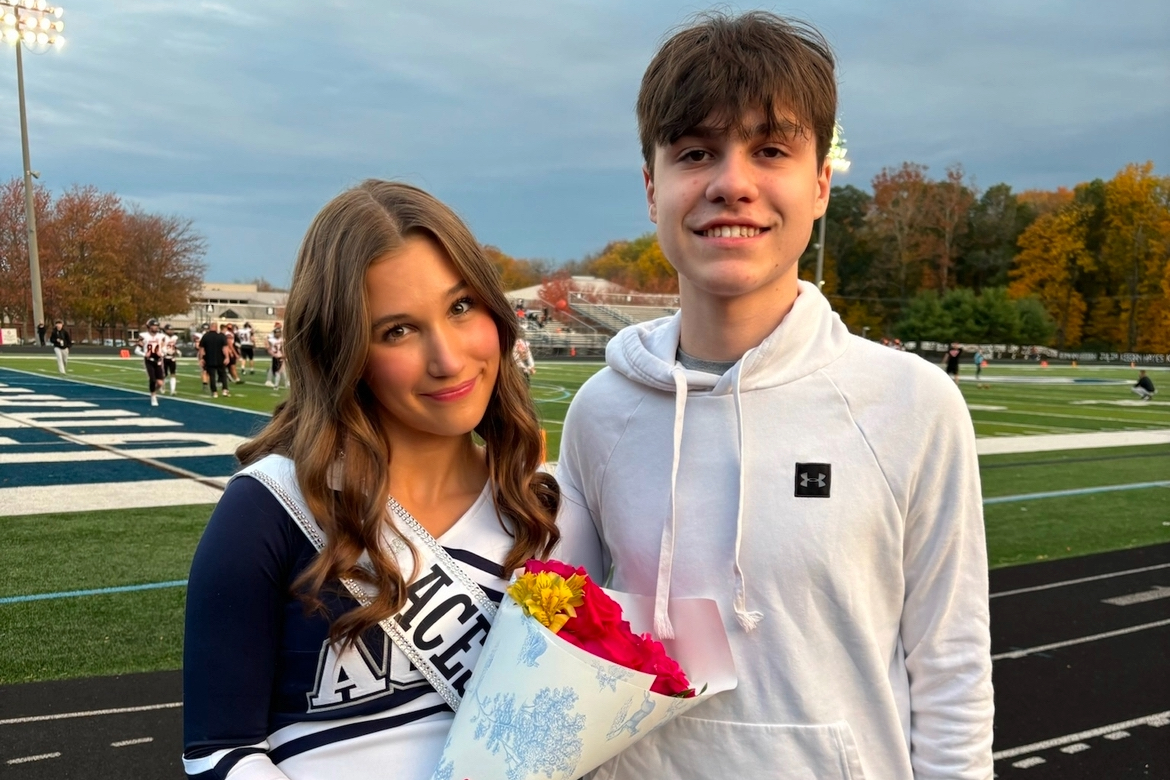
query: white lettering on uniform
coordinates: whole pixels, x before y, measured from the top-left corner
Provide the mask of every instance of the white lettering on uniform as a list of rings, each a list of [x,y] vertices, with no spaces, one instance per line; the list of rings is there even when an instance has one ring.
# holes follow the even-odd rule
[[[339,655],[336,651],[336,647],[327,640],[322,649],[315,689],[308,697],[310,710],[320,710],[347,704],[368,697],[388,692],[390,685],[384,662],[390,648],[383,646],[383,661],[380,666],[370,656],[363,641],[359,638],[354,644],[350,645]]]

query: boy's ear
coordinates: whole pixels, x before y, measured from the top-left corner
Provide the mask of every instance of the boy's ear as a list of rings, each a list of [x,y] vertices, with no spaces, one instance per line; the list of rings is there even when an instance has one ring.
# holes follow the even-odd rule
[[[657,214],[655,190],[654,186],[653,175],[647,166],[643,165],[642,169],[648,207],[648,215],[651,222],[657,224]]]
[[[817,179],[817,191],[814,206],[814,218],[818,219],[826,214],[831,188],[832,168],[827,156],[821,166]]]

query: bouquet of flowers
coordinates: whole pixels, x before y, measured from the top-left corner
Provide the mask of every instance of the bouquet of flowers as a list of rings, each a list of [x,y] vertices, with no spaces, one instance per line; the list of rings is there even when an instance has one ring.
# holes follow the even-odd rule
[[[575,780],[610,759],[660,725],[716,693],[736,687],[736,678],[727,639],[716,604],[708,599],[680,599],[670,602],[671,621],[681,628],[678,638],[661,643],[638,630],[651,624],[652,598],[603,590],[583,571],[558,562],[533,560],[515,580],[503,600],[452,726],[433,780],[524,780],[528,778]]]

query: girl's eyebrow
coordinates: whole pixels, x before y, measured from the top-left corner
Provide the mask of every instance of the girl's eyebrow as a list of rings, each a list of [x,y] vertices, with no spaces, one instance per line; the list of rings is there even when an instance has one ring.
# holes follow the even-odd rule
[[[371,330],[376,330],[383,325],[391,322],[409,318],[410,315],[403,313],[386,314],[379,318],[372,323]],[[445,292],[445,297],[450,298],[463,291],[468,286],[465,280],[460,280],[458,283]]]

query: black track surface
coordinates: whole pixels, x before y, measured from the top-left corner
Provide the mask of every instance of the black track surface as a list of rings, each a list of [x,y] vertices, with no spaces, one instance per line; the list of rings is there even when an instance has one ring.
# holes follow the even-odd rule
[[[999,753],[1170,711],[1170,629],[1168,625],[993,662],[996,697],[995,751]],[[998,570],[991,572],[993,655],[997,655],[1170,619],[1170,597],[1124,606],[1101,603],[1105,599],[1170,586],[1170,567],[1005,596],[1010,591],[1170,563],[1170,543],[1137,549]],[[25,780],[181,779],[181,708],[148,711],[0,725],[0,777]],[[996,777],[1041,780],[1120,780],[1126,778],[1170,778],[1170,719],[1155,721],[996,760]],[[0,720],[170,703],[182,700],[180,672],[157,673],[0,687]],[[9,760],[56,752],[61,756],[11,765]],[[148,738],[151,742],[115,747],[110,743]]]

